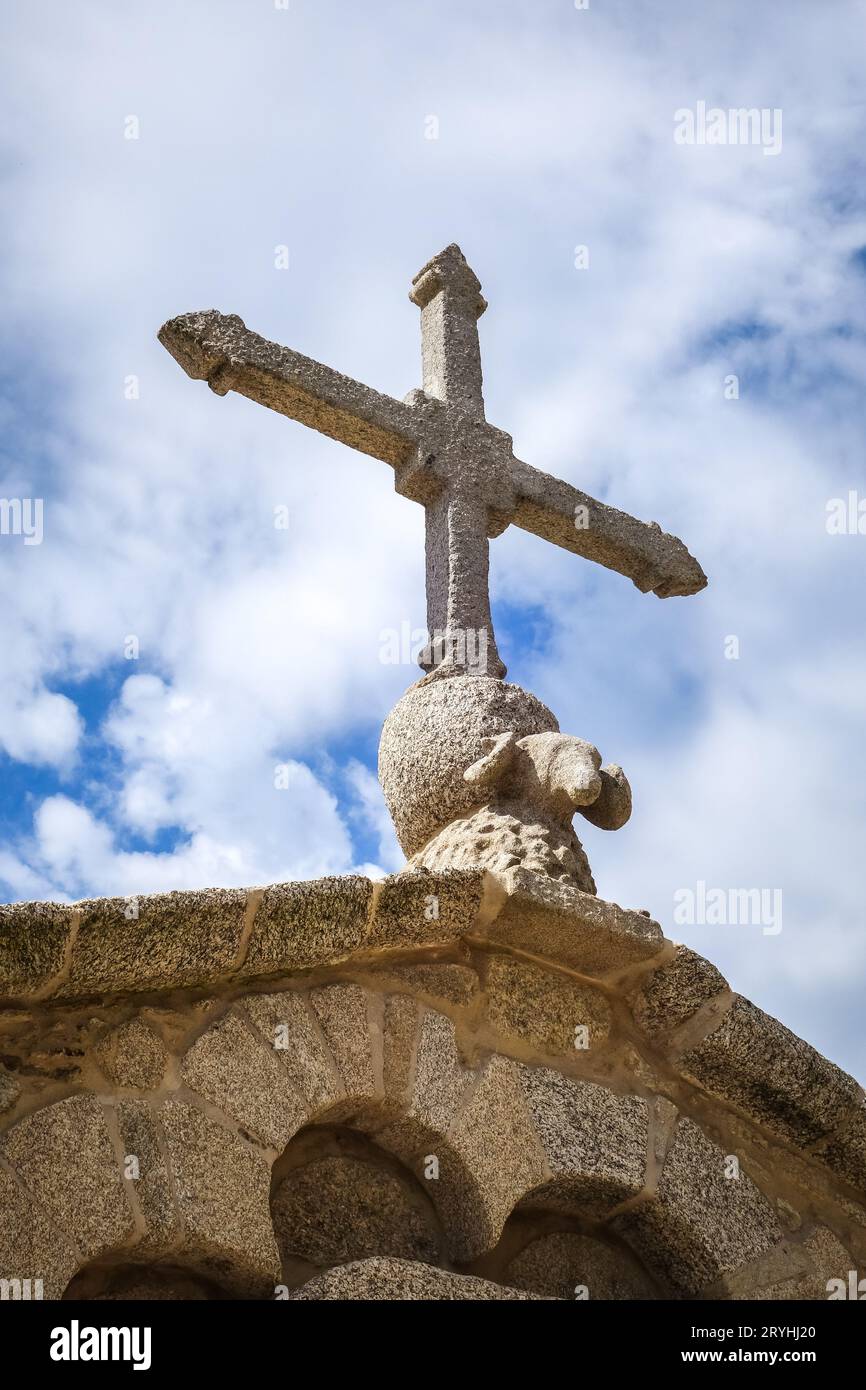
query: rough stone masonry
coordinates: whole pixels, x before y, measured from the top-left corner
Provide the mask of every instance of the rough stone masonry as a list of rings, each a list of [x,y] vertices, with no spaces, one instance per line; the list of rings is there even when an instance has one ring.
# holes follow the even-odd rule
[[[354,876],[252,888],[0,907],[0,1298],[109,1299],[448,1300],[823,1299],[856,1287],[866,1261],[866,1112],[861,1086],[728,986],[710,962],[666,938],[650,916],[600,899],[571,820],[577,811],[595,828],[618,829],[632,811],[626,775],[584,740],[562,734],[550,709],[505,678],[493,637],[487,588],[487,540],[512,522],[624,574],[663,597],[696,592],[706,579],[682,543],[514,460],[509,438],[484,421],[476,321],[486,304],[458,248],[450,246],[415,278],[411,296],[422,312],[423,388],[400,403],[247,331],[240,319],[211,312],[172,320],[160,336],[187,371],[223,394],[232,389],[393,464],[399,490],[426,506],[430,641],[421,678],[386,719],[380,750],[380,779],[408,865],[380,882]],[[467,662],[466,624],[484,636],[489,660],[482,670]]]

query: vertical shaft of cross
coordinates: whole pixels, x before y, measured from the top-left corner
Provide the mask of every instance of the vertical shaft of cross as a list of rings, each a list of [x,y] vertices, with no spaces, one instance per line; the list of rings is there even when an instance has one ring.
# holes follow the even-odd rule
[[[441,667],[448,672],[502,678],[507,673],[496,647],[488,594],[489,545],[487,535],[487,507],[483,500],[466,489],[447,488],[426,509],[426,576],[429,641],[418,662],[428,672]]]
[[[451,245],[429,262],[414,279],[409,298],[421,308],[423,391],[428,395],[447,402],[450,407],[468,419],[484,420],[482,373],[477,321],[486,308],[480,284],[457,246]]]
[[[423,669],[448,674],[475,674],[502,677],[506,672],[495,646],[488,591],[490,500],[478,485],[477,452],[484,447],[485,420],[477,320],[486,308],[479,281],[456,245],[450,245],[424,267],[414,280],[409,296],[421,310],[423,393],[445,405],[449,440],[440,442],[439,452],[431,454],[427,463],[439,481],[435,496],[425,498],[426,518],[427,595],[429,642],[419,660]]]

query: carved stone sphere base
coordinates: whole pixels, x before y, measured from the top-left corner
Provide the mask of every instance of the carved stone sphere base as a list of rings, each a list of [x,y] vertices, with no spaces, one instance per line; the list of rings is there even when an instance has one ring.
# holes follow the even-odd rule
[[[489,677],[458,676],[438,679],[434,674],[419,681],[403,695],[385,721],[379,746],[379,778],[400,844],[408,859],[419,852],[435,834],[459,818],[478,810],[479,791],[464,780],[464,771],[484,755],[484,740],[512,730],[519,737],[539,733],[560,731],[556,717],[539,699],[519,686]]]
[[[453,821],[433,837],[420,852],[410,859],[408,868],[425,868],[435,872],[448,868],[484,868],[496,873],[519,867],[562,881],[587,893],[596,894],[596,887],[585,852],[573,829],[546,818],[527,820],[525,804],[498,802],[483,806],[472,813]]]

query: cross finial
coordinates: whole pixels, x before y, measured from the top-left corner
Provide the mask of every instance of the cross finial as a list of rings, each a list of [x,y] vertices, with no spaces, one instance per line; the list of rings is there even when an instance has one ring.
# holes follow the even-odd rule
[[[451,243],[434,257],[414,276],[409,295],[411,302],[423,308],[440,289],[447,289],[458,297],[464,299],[473,310],[476,319],[481,316],[487,307],[487,302],[481,293],[481,283],[469,265],[460,247],[455,243]]]
[[[457,245],[452,244],[427,263],[413,280],[409,298],[422,310],[422,377],[424,394],[447,402],[470,418],[483,419],[482,372],[476,322],[487,307],[480,283]]]
[[[393,465],[397,490],[425,506],[429,645],[420,658],[423,668],[438,675],[483,674],[497,678],[506,672],[496,649],[488,597],[488,540],[513,523],[553,543],[630,577],[638,588],[665,597],[695,593],[706,585],[705,573],[680,540],[661,531],[656,523],[644,523],[514,458],[511,437],[485,421],[477,321],[487,307],[479,282],[456,243],[450,245],[426,264],[413,281],[409,297],[421,310],[423,388],[399,402],[312,360],[249,332],[240,318],[211,311],[174,318],[163,326],[159,338],[192,378],[206,379],[220,395],[232,390]]]

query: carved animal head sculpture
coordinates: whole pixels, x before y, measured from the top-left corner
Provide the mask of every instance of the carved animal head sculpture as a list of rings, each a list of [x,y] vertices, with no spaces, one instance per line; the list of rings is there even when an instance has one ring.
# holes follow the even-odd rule
[[[631,791],[623,770],[614,764],[601,769],[601,756],[594,746],[575,736],[549,732],[534,734],[519,738],[511,731],[484,740],[486,754],[463,772],[465,781],[502,799],[524,802],[566,826],[577,810],[599,828],[615,830],[627,823],[631,813]]]
[[[570,823],[576,811],[599,828],[616,830],[626,823],[631,813],[631,791],[623,770],[614,764],[602,769],[600,752],[585,740],[556,732],[543,732],[520,737],[511,730],[483,739],[483,756],[464,770],[463,779],[477,794],[476,808],[445,825],[410,861],[410,866],[433,869],[477,865],[500,871],[520,866],[571,882],[583,891],[595,893],[595,885],[585,853]]]

